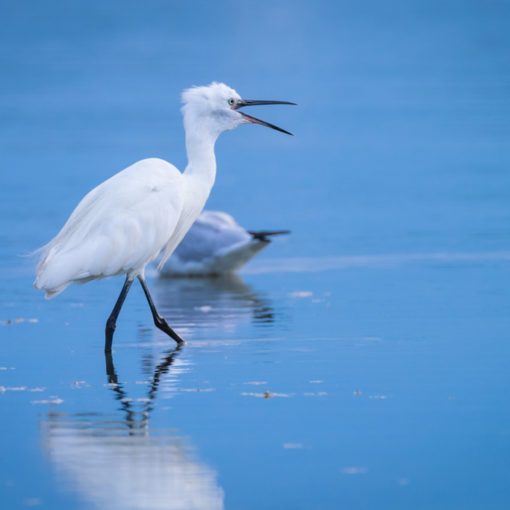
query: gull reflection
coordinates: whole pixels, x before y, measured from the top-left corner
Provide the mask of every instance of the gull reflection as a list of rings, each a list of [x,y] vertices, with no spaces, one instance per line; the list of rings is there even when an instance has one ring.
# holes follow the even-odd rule
[[[168,318],[169,322],[177,327],[186,328],[209,327],[217,329],[232,330],[245,323],[251,323],[260,326],[273,324],[275,317],[275,313],[271,301],[266,297],[252,288],[238,274],[230,274],[219,277],[203,278],[158,278],[154,283],[154,293],[157,306],[163,315]]]
[[[170,369],[179,364],[179,348],[169,352],[155,368],[144,398],[130,398],[125,385],[119,382],[111,356],[106,357],[109,390],[120,404],[121,416],[111,416],[97,412],[84,412],[73,414],[50,412],[41,423],[41,432],[46,453],[56,467],[62,481],[78,492],[81,497],[101,509],[144,510],[160,509],[171,510],[223,510],[224,492],[218,484],[216,472],[197,457],[188,441],[171,429],[150,429],[149,424],[150,413],[161,381],[172,377]]]

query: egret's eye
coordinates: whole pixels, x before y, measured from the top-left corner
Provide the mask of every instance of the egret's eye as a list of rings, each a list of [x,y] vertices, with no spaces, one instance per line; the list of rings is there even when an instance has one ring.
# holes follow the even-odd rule
[[[235,104],[235,99],[231,98],[228,100],[228,104],[232,106]]]

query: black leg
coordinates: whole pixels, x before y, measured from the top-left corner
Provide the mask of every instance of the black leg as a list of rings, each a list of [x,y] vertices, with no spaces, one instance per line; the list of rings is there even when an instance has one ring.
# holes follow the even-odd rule
[[[117,318],[124,302],[127,294],[132,284],[133,280],[126,277],[126,279],[122,289],[115,305],[106,323],[105,334],[105,353],[111,353],[112,344],[114,331],[115,331]]]
[[[173,339],[179,344],[185,343],[183,339],[169,326],[165,319],[160,316],[154,304],[151,296],[145,281],[143,277],[139,276],[138,277],[150,307],[155,325],[161,330],[163,331]]]
[[[116,384],[118,383],[118,379],[113,362],[112,353],[110,352],[105,351],[105,356],[106,372],[108,376],[108,383],[112,384]]]

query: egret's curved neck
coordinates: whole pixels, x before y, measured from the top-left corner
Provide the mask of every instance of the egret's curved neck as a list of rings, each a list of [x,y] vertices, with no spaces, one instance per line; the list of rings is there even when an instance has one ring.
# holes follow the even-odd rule
[[[216,174],[216,160],[214,152],[214,148],[217,136],[206,131],[198,130],[186,130],[186,148],[188,159],[188,164],[185,170],[184,175],[196,181],[196,185],[207,189],[208,195],[214,183]]]

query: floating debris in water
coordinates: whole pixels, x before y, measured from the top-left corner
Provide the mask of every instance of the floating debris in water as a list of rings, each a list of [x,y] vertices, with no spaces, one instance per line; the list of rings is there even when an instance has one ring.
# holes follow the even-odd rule
[[[243,392],[240,394],[243,396],[251,396],[260,398],[269,399],[275,397],[289,397],[293,395],[291,394],[279,393],[275,393],[268,391],[264,391],[263,393]]]
[[[359,390],[354,390],[353,393],[354,394],[352,395],[359,396],[363,393]]]
[[[43,391],[47,388],[39,387],[29,388],[25,386],[15,387],[10,387],[0,386],[0,393],[4,393],[8,391],[20,391],[39,392]]]
[[[306,298],[311,297],[313,296],[313,292],[309,291],[296,291],[288,293],[290,294],[287,295],[292,298]]]
[[[15,367],[6,367],[0,366],[0,371],[15,370]]]
[[[40,319],[34,318],[25,318],[19,317],[13,320],[11,319],[2,320],[0,321],[0,325],[10,325],[16,323],[21,323],[25,322],[32,323],[38,323]]]
[[[247,381],[249,382],[245,382],[242,384],[253,385],[261,385],[268,384],[267,381]]]
[[[27,389],[27,387],[26,386],[16,387],[8,387],[0,386],[0,392],[13,391],[26,391]]]
[[[371,399],[379,399],[383,400],[388,398],[387,395],[369,395],[368,398]]]
[[[321,384],[325,381],[321,380],[310,380],[309,383],[312,384]]]
[[[325,392],[306,392],[302,395],[307,396],[325,396],[329,393]]]
[[[84,387],[90,387],[90,383],[89,385],[86,381],[75,381],[71,384],[71,388],[76,389],[80,389]]]
[[[31,401],[31,404],[54,404],[59,405],[63,403],[64,401],[63,399],[57,398],[51,398],[53,399],[43,400],[39,400]]]

